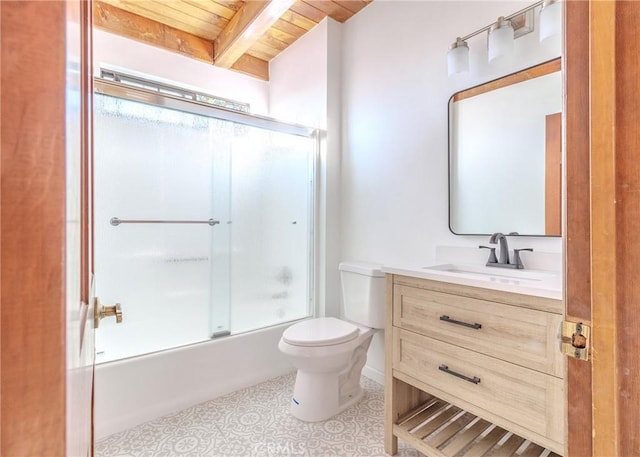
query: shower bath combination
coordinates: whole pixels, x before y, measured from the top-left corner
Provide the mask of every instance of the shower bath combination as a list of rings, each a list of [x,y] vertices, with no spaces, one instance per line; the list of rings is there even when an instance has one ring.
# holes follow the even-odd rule
[[[122,325],[104,320],[96,332],[97,363],[106,362],[152,353],[224,336],[237,334],[312,316],[314,170],[318,147],[317,131],[109,81],[95,80],[94,212],[96,293],[103,303],[121,303],[124,317]]]

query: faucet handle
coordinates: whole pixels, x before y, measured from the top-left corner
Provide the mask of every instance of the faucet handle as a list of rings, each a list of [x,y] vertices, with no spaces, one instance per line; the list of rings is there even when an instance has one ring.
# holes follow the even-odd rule
[[[524,248],[520,249],[514,249],[514,264],[517,269],[524,269],[524,266],[521,260],[520,255],[520,251],[528,251],[533,252],[533,248]]]
[[[479,248],[484,249],[489,249],[490,251],[489,259],[487,260],[487,264],[499,263],[498,262],[498,261],[495,253],[496,249],[495,247],[483,246],[485,245],[480,245]]]

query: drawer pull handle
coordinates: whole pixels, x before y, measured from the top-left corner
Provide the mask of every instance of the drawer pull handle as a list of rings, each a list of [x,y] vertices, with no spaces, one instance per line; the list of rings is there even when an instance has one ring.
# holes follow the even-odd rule
[[[449,370],[448,366],[444,364],[441,364],[438,368],[440,370],[469,382],[473,383],[474,384],[479,384],[481,381],[481,379],[475,376],[471,378],[462,374]]]
[[[478,323],[476,323],[472,324],[452,319],[448,316],[447,315],[444,315],[440,316],[440,321],[444,321],[450,323],[467,327],[475,329],[481,329],[482,325]]]

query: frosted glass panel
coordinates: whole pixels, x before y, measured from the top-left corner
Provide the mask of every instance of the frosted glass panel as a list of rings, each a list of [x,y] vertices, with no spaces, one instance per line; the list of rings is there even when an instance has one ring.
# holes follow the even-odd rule
[[[97,362],[116,360],[248,331],[309,316],[312,312],[313,167],[317,143],[315,139],[166,108],[96,93],[95,108],[94,210],[96,294],[104,304],[121,303],[124,317],[120,325],[112,319],[104,319],[96,333]],[[216,219],[220,224],[123,223],[114,227],[110,222],[114,217],[126,221],[187,221]]]
[[[311,174],[315,143],[313,139],[245,126],[237,125],[232,154],[232,246],[233,254],[231,262],[232,270],[231,289],[232,293],[231,328],[233,333],[305,317],[311,314],[310,302],[311,216]]]
[[[213,193],[213,169],[220,155],[227,161],[232,123],[106,96],[96,95],[95,100],[95,227],[96,293],[105,304],[122,303],[125,322],[116,325],[113,320],[103,319],[97,333],[98,361],[111,360],[201,341],[211,336],[214,316],[221,321],[218,325],[228,328],[228,267],[225,262],[228,251],[228,230],[226,226],[199,224],[123,224],[115,227],[108,222],[113,217],[128,220],[203,220],[226,217],[229,210],[228,181],[219,188],[223,195]],[[227,282],[214,279],[217,269],[215,256],[224,251],[222,266]],[[213,303],[224,309],[215,311]]]

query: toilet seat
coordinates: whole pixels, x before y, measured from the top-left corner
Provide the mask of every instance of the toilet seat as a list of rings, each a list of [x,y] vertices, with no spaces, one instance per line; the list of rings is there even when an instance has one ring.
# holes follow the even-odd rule
[[[306,320],[295,324],[284,331],[282,338],[284,342],[295,346],[314,347],[335,345],[347,342],[356,338],[360,332],[360,328],[348,322],[331,317]]]

